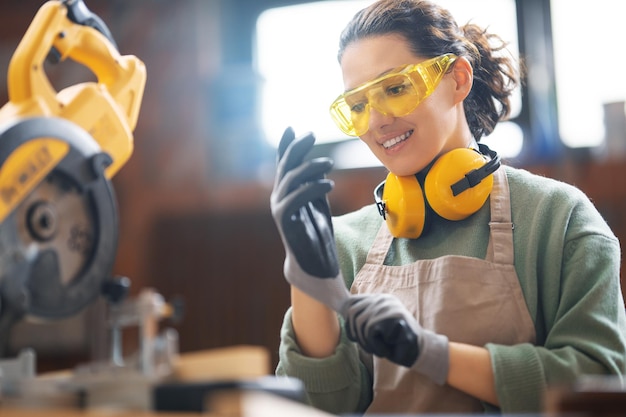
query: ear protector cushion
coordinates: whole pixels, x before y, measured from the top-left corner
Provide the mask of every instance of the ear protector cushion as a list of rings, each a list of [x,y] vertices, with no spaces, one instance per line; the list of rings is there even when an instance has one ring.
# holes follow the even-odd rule
[[[464,190],[455,196],[452,185],[465,178],[470,173],[483,167],[488,160],[476,150],[468,148],[457,148],[441,156],[433,165],[426,177],[424,188],[426,198],[434,211],[443,218],[456,221],[464,219],[476,212],[481,208],[490,194],[493,187],[493,175],[481,179],[479,183]]]
[[[385,181],[382,193],[382,200],[385,205],[385,219],[392,236],[409,238],[413,239],[417,238],[423,233],[426,222],[426,217],[427,209],[422,188],[415,176],[407,176],[401,177],[389,172]]]

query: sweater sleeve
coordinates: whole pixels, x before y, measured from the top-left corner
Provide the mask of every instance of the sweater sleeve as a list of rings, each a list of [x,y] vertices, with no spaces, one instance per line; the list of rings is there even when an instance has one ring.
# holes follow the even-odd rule
[[[370,377],[364,365],[360,362],[358,349],[355,344],[350,341],[342,330],[340,342],[336,348],[334,354],[326,358],[313,358],[305,356],[301,353],[297,344],[291,321],[291,307],[285,315],[281,331],[281,341],[279,351],[279,361],[276,371],[276,376],[288,376],[300,379],[304,385],[308,403],[317,408],[335,414],[361,412],[365,410],[372,398]]]
[[[572,190],[569,198],[552,198],[555,209],[547,208],[533,217],[538,224],[533,227],[551,233],[538,240],[546,243],[536,251],[543,255],[527,256],[534,265],[534,271],[527,270],[520,280],[525,290],[529,310],[534,311],[537,334],[537,345],[525,344],[513,346],[487,345],[491,355],[498,395],[502,412],[507,413],[542,409],[546,388],[572,383],[583,375],[616,375],[623,379],[626,368],[626,316],[619,278],[620,256],[619,243],[597,211],[583,195],[573,205],[570,197],[580,195]],[[539,215],[544,215],[551,227],[542,224]]]

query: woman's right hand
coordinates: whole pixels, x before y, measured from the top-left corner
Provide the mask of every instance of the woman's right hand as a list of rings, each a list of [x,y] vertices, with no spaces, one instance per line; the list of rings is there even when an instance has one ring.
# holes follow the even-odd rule
[[[306,162],[305,157],[316,141],[311,133],[297,139],[292,129],[288,128],[284,133],[278,148],[277,169],[274,187],[271,196],[271,211],[285,248],[284,276],[291,286],[292,302],[292,322],[299,347],[304,355],[312,357],[325,357],[332,354],[339,340],[340,330],[339,322],[335,312],[344,304],[349,295],[339,268],[329,205],[326,196],[332,188],[332,182],[324,177],[332,167],[332,161],[327,158],[318,158]]]
[[[340,309],[349,295],[339,268],[329,205],[327,199],[327,193],[333,188],[333,183],[324,176],[332,167],[332,160],[325,158],[319,158],[307,161],[305,157],[314,145],[315,139],[312,133],[296,139],[293,129],[287,128],[279,144],[276,178],[270,200],[272,215],[282,240],[286,254],[284,266],[284,274],[287,281],[308,295],[336,311]]]

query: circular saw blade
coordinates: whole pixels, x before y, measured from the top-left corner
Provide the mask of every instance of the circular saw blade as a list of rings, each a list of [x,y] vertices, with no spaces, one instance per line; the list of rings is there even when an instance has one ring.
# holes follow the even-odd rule
[[[110,277],[117,247],[117,207],[111,183],[103,174],[109,160],[105,154],[94,151],[95,147],[84,146],[85,142],[93,140],[86,132],[78,130],[61,120],[30,120],[5,133],[3,139],[13,140],[15,152],[26,143],[44,136],[60,137],[70,145],[68,154],[33,188],[22,199],[0,225],[0,293],[4,309],[8,308],[32,318],[51,319],[68,317],[80,311],[101,294],[102,283]]]
[[[67,286],[80,277],[80,273],[85,267],[91,255],[96,235],[94,216],[97,215],[90,206],[87,196],[80,193],[78,189],[65,178],[53,171],[18,207],[15,211],[19,245],[31,251],[35,250],[40,254],[51,251],[55,254],[55,263],[56,271],[49,271],[60,284]],[[43,281],[44,288],[36,288],[37,292],[46,293],[46,282]]]

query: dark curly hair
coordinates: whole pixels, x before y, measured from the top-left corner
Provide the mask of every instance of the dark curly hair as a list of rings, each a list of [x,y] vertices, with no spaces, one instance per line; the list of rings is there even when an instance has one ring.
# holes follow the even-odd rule
[[[518,75],[517,67],[510,55],[505,53],[507,44],[502,38],[472,23],[459,27],[449,11],[432,2],[424,0],[380,0],[357,13],[343,31],[340,38],[338,58],[340,62],[345,48],[351,43],[360,39],[377,35],[396,34],[406,38],[414,54],[428,58],[450,53],[467,58],[472,67],[474,79],[472,88],[464,103],[464,110],[472,135],[477,141],[492,132],[498,122],[506,118],[510,112],[510,95],[520,81]]]

